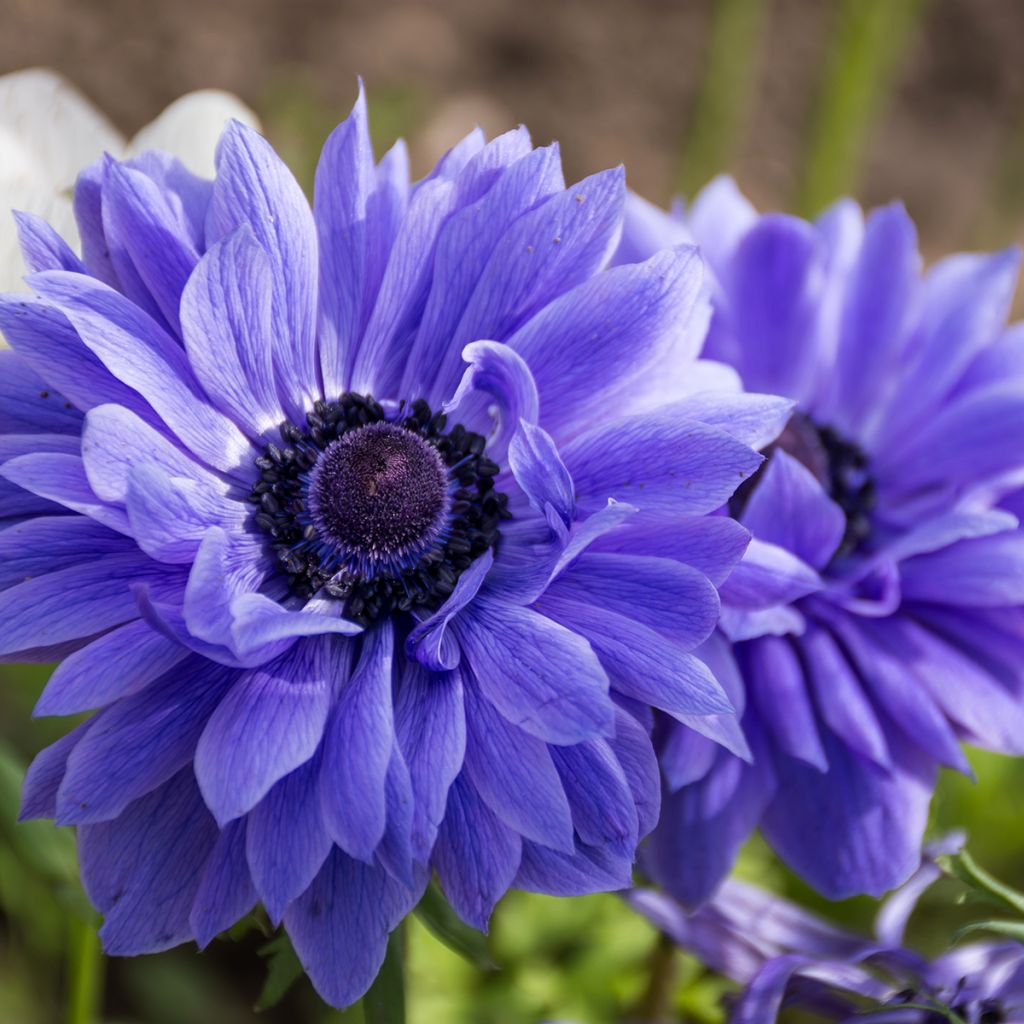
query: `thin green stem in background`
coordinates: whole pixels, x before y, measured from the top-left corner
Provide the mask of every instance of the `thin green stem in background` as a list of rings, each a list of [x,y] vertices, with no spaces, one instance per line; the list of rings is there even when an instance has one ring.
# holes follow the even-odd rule
[[[400,925],[390,936],[384,962],[371,988],[361,1000],[365,1024],[405,1024],[405,969],[404,965],[405,945],[404,929]]]
[[[636,1019],[656,1024],[667,1024],[674,1019],[673,995],[678,979],[678,957],[679,951],[671,939],[662,932],[650,953],[647,987],[636,1007],[635,1013]]]
[[[689,197],[715,175],[728,167],[742,138],[751,104],[757,69],[759,44],[768,4],[767,0],[718,0],[714,5],[706,69],[677,179],[678,191]]]
[[[94,1024],[98,1023],[103,984],[104,966],[100,942],[93,923],[71,916],[69,923],[67,1024]]]
[[[810,217],[839,196],[854,191],[873,127],[895,84],[915,28],[926,9],[927,0],[840,0],[817,97],[796,204],[797,212]]]

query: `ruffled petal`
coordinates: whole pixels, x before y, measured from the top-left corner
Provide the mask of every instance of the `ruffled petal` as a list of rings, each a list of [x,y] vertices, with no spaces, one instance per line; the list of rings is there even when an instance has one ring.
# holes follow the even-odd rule
[[[547,744],[510,724],[471,685],[467,690],[467,738],[464,776],[479,796],[503,823],[523,837],[551,848],[571,854],[574,849],[573,820],[568,800]]]
[[[116,628],[65,659],[50,677],[34,709],[35,715],[68,715],[98,708],[142,690],[186,658],[189,650],[150,629],[148,623],[138,620]]]
[[[32,276],[31,285],[62,310],[74,326],[85,345],[102,361],[112,374],[143,396],[175,434],[210,466],[229,472],[242,465],[250,467],[257,454],[237,427],[208,404],[181,348],[156,322],[123,296],[91,278],[56,271]]]
[[[501,238],[513,223],[530,209],[564,187],[558,148],[553,145],[529,152],[515,163],[498,180],[494,187],[475,203],[454,214],[440,234],[435,259],[435,273],[439,286],[431,289],[403,381],[403,392],[416,384],[416,376],[428,367],[431,376],[430,395],[442,398],[453,381],[458,368],[452,339],[468,302]]]
[[[129,471],[125,503],[130,529],[138,546],[153,558],[169,563],[188,564],[195,559],[202,540],[210,526],[216,526],[234,532],[244,531],[249,511],[242,503],[217,494],[192,479],[170,477],[161,469],[152,464],[134,465]]]
[[[332,845],[321,809],[321,757],[315,756],[276,783],[247,816],[245,855],[254,885],[272,921],[279,924],[288,905],[309,887],[329,855]]]
[[[201,950],[218,934],[225,931],[252,909],[258,898],[251,880],[245,854],[246,832],[246,819],[239,819],[230,823],[221,831],[205,865],[189,918],[190,928]]]
[[[846,528],[846,518],[842,510],[828,495],[820,483],[806,467],[782,450],[774,452],[742,514],[741,521],[760,540],[767,541],[792,552],[813,568],[821,569],[828,563],[842,539]]]
[[[628,780],[609,743],[604,740],[591,740],[582,743],[552,748],[552,757],[559,772],[571,808],[574,827],[583,843],[608,850],[627,858],[634,856],[638,840],[639,822],[637,810]]]
[[[130,536],[131,528],[124,510],[103,501],[94,493],[87,478],[84,462],[79,456],[59,453],[40,452],[14,458],[0,466],[0,475],[26,492],[48,500],[41,506],[27,510],[38,514],[51,515],[61,510],[50,501],[64,508],[87,516],[113,531]],[[6,514],[18,514],[15,510]]]
[[[107,955],[133,955],[164,950],[192,938],[190,914],[203,877],[203,869],[217,841],[218,829],[203,803],[191,771],[186,768],[163,786],[137,801],[113,821],[81,827],[78,831],[80,872],[86,893],[105,918],[100,934]]]
[[[757,450],[763,449],[778,437],[785,427],[793,412],[794,404],[790,399],[769,395],[712,391],[697,391],[674,405],[683,416],[722,430],[741,442]]]
[[[665,635],[685,649],[696,647],[709,636],[719,617],[719,602],[717,592],[705,575],[687,565],[668,559],[643,556],[584,552],[548,589],[549,596],[592,605],[633,619]]]
[[[624,176],[621,168],[598,173],[566,190],[560,190],[514,221],[493,249],[451,337],[447,367],[442,367],[437,379],[438,399],[449,393],[457,372],[452,360],[466,343],[483,338],[505,341],[533,315],[577,285],[587,280],[605,263],[617,239],[625,193]]]
[[[311,887],[285,911],[285,926],[305,971],[322,998],[331,1005],[340,1008],[354,1003],[370,987],[384,960],[388,934],[419,899],[423,884],[411,889],[394,880],[384,869],[354,860],[335,847]]]
[[[805,672],[794,646],[789,640],[776,637],[764,637],[755,644],[745,645],[741,652],[741,666],[747,683],[749,700],[757,710],[765,731],[783,752],[820,772],[827,772],[828,764],[805,678]]]
[[[617,706],[615,735],[608,742],[627,780],[637,814],[639,839],[648,835],[658,822],[661,806],[661,783],[657,758],[647,730],[628,712]]]
[[[896,362],[910,326],[920,288],[919,279],[921,265],[916,228],[901,203],[894,203],[875,211],[867,218],[863,240],[846,281],[835,370],[830,375],[828,403],[834,425],[848,435],[859,436],[864,422],[872,418],[871,410],[878,407],[880,394],[892,386]]]
[[[904,598],[963,607],[988,607],[1024,604],[1024,534],[1014,531],[975,539],[967,539],[937,551],[916,556],[903,562],[900,567],[901,587]]]
[[[5,393],[0,422],[4,430],[57,428],[77,434],[81,432],[81,413],[97,405],[112,403],[124,406],[154,424],[160,420],[140,395],[111,374],[99,359],[84,344],[65,316],[51,305],[28,296],[0,296],[0,329],[17,353],[0,350],[0,382],[5,379],[11,394]],[[35,373],[21,383],[30,363]],[[18,406],[26,406],[23,413]],[[40,376],[45,372],[46,382]]]
[[[494,562],[493,549],[488,549],[459,577],[451,594],[437,610],[413,627],[406,640],[406,652],[432,671],[448,671],[457,667],[462,656],[457,643],[448,628],[451,622],[477,595]]]
[[[807,563],[784,547],[758,539],[752,539],[743,558],[720,589],[722,600],[728,604],[743,608],[765,608],[780,604],[786,604],[821,590],[825,584],[821,577]]]
[[[349,855],[369,863],[384,834],[387,822],[386,779],[394,742],[394,727],[392,710],[393,630],[390,622],[386,622],[365,635],[359,662],[348,680],[337,679],[338,696],[325,734],[322,773],[322,803],[324,819],[331,838]]]
[[[157,594],[180,585],[180,573],[153,561],[140,552],[126,551],[104,555],[98,559],[28,580],[0,593],[0,619],[4,624],[0,647],[0,655],[9,661],[12,656],[91,637],[139,617],[132,586],[141,583],[149,583]]]
[[[81,428],[81,413],[63,400],[61,394],[54,392],[35,368],[17,352],[0,348],[0,434],[47,433],[77,435]],[[5,332],[12,330],[12,342],[16,341],[13,329],[21,318],[21,310],[26,307],[33,308],[29,300],[9,295],[0,305],[0,326]]]
[[[148,176],[109,157],[105,160],[102,212],[107,243],[114,265],[126,294],[143,308],[165,321],[175,333],[180,335],[179,309],[183,288],[199,259],[200,254],[162,189]]]
[[[635,524],[629,521],[623,528],[607,534],[594,544],[596,550],[674,559],[687,564],[701,572],[717,587],[721,587],[735,569],[750,542],[750,534],[739,522],[727,516],[688,516],[674,521],[668,529],[662,524]]]
[[[259,438],[286,419],[274,385],[273,353],[278,341],[273,334],[272,306],[273,278],[270,261],[246,223],[234,233],[211,248],[200,262],[181,296],[181,324],[186,348],[192,368],[213,404],[254,438]]]
[[[888,405],[886,417],[874,433],[874,448],[883,453],[887,445],[913,436],[915,424],[921,423],[952,388],[977,354],[996,339],[1006,322],[1019,270],[1021,252],[1014,247],[993,254],[957,254],[939,262],[927,273],[921,293],[921,320],[916,331],[907,338],[912,350],[903,357],[910,365],[903,375],[898,395]]]
[[[57,799],[57,822],[61,824],[82,824],[110,820],[122,813],[128,804],[162,785],[191,761],[198,740],[220,698],[238,674],[194,656],[185,663],[171,669],[141,692],[122,698],[99,714],[93,726],[70,756]]]
[[[308,641],[297,645],[276,661],[241,676],[214,711],[199,740],[195,752],[195,773],[207,805],[222,825],[252,809],[279,780],[312,757],[321,740],[329,709],[332,651],[328,643]]]
[[[488,418],[497,420],[487,432],[489,436],[488,452],[501,463],[510,440],[522,421],[535,424],[539,414],[539,400],[536,386],[529,368],[520,356],[507,345],[489,341],[477,341],[466,346],[462,353],[463,359],[470,364],[453,396],[443,407],[444,413],[473,416],[479,405],[494,406],[497,415]]]
[[[522,420],[509,445],[508,458],[509,466],[518,484],[535,510],[545,516],[550,508],[567,528],[574,518],[575,505],[573,481],[550,435],[543,428]]]
[[[762,820],[763,833],[779,854],[799,874],[829,899],[839,899],[861,893],[877,896],[903,882],[919,863],[921,841],[936,772],[908,744],[890,743],[895,763],[890,771],[860,757],[825,728],[822,739],[829,766],[827,773],[785,755],[775,760],[779,789]]]
[[[92,726],[93,719],[81,723],[65,735],[39,752],[28,766],[22,788],[21,803],[18,817],[19,821],[43,818],[53,819],[56,815],[57,794],[65,773],[68,757]]]
[[[531,366],[544,411],[544,426],[557,437],[572,437],[581,427],[602,421],[620,393],[641,388],[640,378],[646,373],[661,373],[660,363],[684,323],[690,318],[701,286],[702,264],[694,246],[661,252],[643,264],[620,267],[593,276],[548,305],[509,338],[507,343]],[[687,364],[685,353],[675,353],[675,358]]]
[[[632,856],[624,857],[606,848],[589,847],[577,841],[576,853],[567,854],[524,841],[520,869],[514,881],[515,888],[557,896],[574,896],[628,889],[632,883]]]
[[[849,653],[860,678],[874,705],[898,728],[905,738],[905,744],[917,747],[930,759],[965,772],[971,771],[959,744],[955,732],[935,699],[930,695],[928,686],[916,683],[911,665],[905,659],[912,651],[902,629],[894,622],[887,623],[888,628],[882,630],[865,622],[838,623],[833,627]]]
[[[394,706],[396,736],[408,767],[415,803],[412,826],[413,852],[424,863],[433,846],[438,827],[444,815],[448,789],[462,768],[466,746],[466,718],[463,702],[463,687],[460,673],[429,674],[416,663],[406,661],[401,675]]]
[[[19,241],[28,273],[34,273],[46,270],[65,270],[78,273],[85,273],[85,267],[68,245],[60,236],[43,218],[31,213],[14,211],[13,215],[16,223]]]
[[[45,575],[49,572],[90,561],[108,552],[130,550],[131,541],[86,517],[56,515],[48,516],[43,515],[8,527],[0,531],[0,591],[34,577]]]
[[[269,257],[272,276],[271,304],[274,364],[282,402],[291,419],[300,421],[321,393],[315,328],[318,268],[316,230],[310,207],[295,178],[261,135],[237,121],[230,121],[217,146],[217,173],[207,218],[206,241],[209,247],[235,233],[245,223]]]
[[[562,448],[562,456],[575,482],[579,507],[592,510],[602,507],[609,498],[633,504],[644,513],[668,518],[709,513],[724,504],[740,484],[754,472],[763,460],[760,455],[723,432],[681,417],[671,407],[641,416],[627,417],[593,429]]]
[[[795,217],[773,214],[761,217],[742,237],[721,278],[727,298],[727,330],[741,342],[734,361],[748,390],[783,395],[806,403],[817,377],[819,361],[828,357],[817,345],[817,320],[821,313],[820,294],[824,276],[825,250],[814,227]]]
[[[613,706],[608,695],[608,678],[586,640],[534,611],[480,597],[454,624],[459,642],[485,697],[511,722],[546,742],[571,743],[610,732],[613,722]]]
[[[488,807],[464,776],[460,776],[451,787],[445,817],[440,829],[432,860],[446,895],[453,908],[465,922],[485,933],[494,906],[511,884],[519,868],[522,846],[520,836],[502,822]]]
[[[346,389],[352,363],[368,313],[367,304],[375,297],[370,293],[371,249],[377,232],[379,211],[373,201],[377,180],[368,125],[365,95],[360,81],[358,98],[348,118],[335,128],[325,142],[316,170],[314,194],[314,213],[319,243],[320,302],[318,311],[319,353],[325,393],[329,395],[341,394]]]
[[[673,715],[718,715],[732,712],[732,705],[706,665],[679,645],[642,623],[605,608],[556,597],[551,589],[537,604],[543,611],[589,641],[608,673],[617,692]]]
[[[748,765],[725,751],[718,750],[712,767],[702,778],[664,797],[660,822],[644,849],[642,863],[651,875],[687,908],[694,908],[709,900],[731,869],[740,848],[754,830],[774,790],[775,782],[770,764],[760,760],[754,765]]]

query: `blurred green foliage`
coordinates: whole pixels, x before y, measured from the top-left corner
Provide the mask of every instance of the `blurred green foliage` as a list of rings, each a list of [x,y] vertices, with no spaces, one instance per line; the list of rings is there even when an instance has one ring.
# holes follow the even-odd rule
[[[826,54],[794,212],[811,217],[835,199],[855,190],[869,135],[890,94],[915,27],[926,8],[927,0],[841,0],[835,7],[831,52]]]

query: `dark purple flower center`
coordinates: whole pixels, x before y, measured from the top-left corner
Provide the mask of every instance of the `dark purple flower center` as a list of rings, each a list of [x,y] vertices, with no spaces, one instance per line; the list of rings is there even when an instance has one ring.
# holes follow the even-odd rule
[[[447,469],[436,448],[414,432],[390,423],[378,422],[348,432],[327,447],[312,470],[308,492],[308,512],[321,538],[349,554],[349,559],[371,574],[380,568],[418,559],[437,539],[446,523],[449,503]]]
[[[773,451],[781,449],[804,465],[817,479],[832,499],[843,511],[846,517],[846,531],[835,557],[852,554],[862,546],[871,533],[871,515],[876,503],[876,489],[870,473],[867,455],[856,443],[846,439],[830,426],[820,426],[803,413],[795,412],[778,438],[763,451],[767,458],[760,469],[739,488],[730,502],[730,514],[738,518],[752,495]]]
[[[397,418],[388,418],[383,407],[370,397],[346,393],[338,402],[317,402],[304,427],[286,422],[280,429],[283,447],[271,444],[256,463],[261,475],[251,492],[254,525],[267,534],[281,572],[287,577],[290,592],[305,599],[321,591],[344,601],[345,615],[367,625],[393,612],[407,612],[416,606],[435,609],[451,594],[460,573],[498,541],[500,520],[508,518],[507,497],[494,489],[493,481],[500,468],[484,455],[485,439],[457,424],[448,431],[444,414],[433,414],[426,402],[416,401]]]

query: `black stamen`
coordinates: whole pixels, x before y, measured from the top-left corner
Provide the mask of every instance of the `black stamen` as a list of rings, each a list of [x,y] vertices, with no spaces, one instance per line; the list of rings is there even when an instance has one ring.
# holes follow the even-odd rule
[[[408,611],[415,606],[435,609],[450,595],[461,572],[499,541],[499,521],[509,518],[507,496],[494,490],[494,478],[501,468],[483,454],[486,439],[456,424],[446,432],[446,417],[421,400],[400,406],[406,415],[391,422],[373,397],[346,393],[336,402],[316,401],[304,427],[286,422],[279,428],[283,447],[271,443],[255,462],[260,474],[250,493],[253,524],[266,535],[291,593],[305,599],[322,590],[345,603],[344,614],[365,626],[390,613]]]
[[[804,465],[819,481],[846,516],[846,530],[834,557],[841,557],[854,553],[867,539],[871,532],[871,515],[877,500],[875,485],[869,473],[867,455],[857,444],[844,438],[832,427],[818,425],[802,413],[794,413],[780,436],[764,450],[766,460],[759,470],[740,485],[729,503],[729,512],[735,519],[740,517],[770,460],[773,450],[781,449]]]

